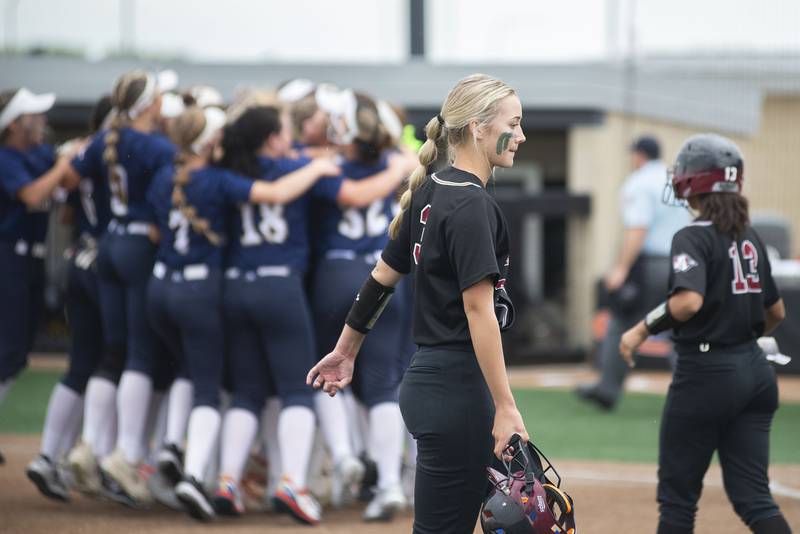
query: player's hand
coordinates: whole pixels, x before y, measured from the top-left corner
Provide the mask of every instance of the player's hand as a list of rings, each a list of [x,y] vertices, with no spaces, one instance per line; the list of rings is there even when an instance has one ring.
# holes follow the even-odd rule
[[[310,164],[315,166],[315,170],[319,173],[320,176],[326,176],[331,177],[341,175],[342,171],[339,165],[337,165],[333,158],[327,157],[321,157],[313,160]]]
[[[527,443],[529,439],[523,420],[516,406],[507,408],[498,408],[495,414],[492,434],[495,441],[494,446],[494,454],[498,459],[509,461],[512,457],[507,453],[515,451],[509,450],[509,442],[514,434],[518,434],[521,438],[523,443]]]
[[[628,366],[632,368],[635,366],[634,355],[639,346],[646,340],[649,334],[642,320],[636,325],[624,333],[620,342],[619,349],[621,357],[627,362]]]
[[[309,372],[307,376],[306,383],[317,389],[321,388],[326,393],[333,397],[339,391],[343,389],[351,382],[354,369],[354,358],[346,355],[335,349],[317,363]]]
[[[605,285],[608,292],[613,292],[619,289],[624,283],[627,278],[628,274],[627,270],[620,267],[615,267],[606,275],[605,280]]]

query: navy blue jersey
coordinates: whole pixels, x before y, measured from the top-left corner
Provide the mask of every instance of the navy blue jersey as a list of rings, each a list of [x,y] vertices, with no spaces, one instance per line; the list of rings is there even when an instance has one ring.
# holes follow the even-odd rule
[[[105,138],[106,130],[98,133],[87,148],[72,161],[72,165],[81,176],[96,179],[109,185],[110,197],[110,205],[112,217],[123,222],[149,220],[151,216],[148,207],[146,196],[154,175],[161,167],[172,164],[177,150],[172,143],[160,134],[139,132],[130,128],[121,128],[119,132],[119,139],[116,144],[117,152],[117,170],[121,178],[121,185],[125,190],[128,202],[123,202],[118,191],[114,191],[109,181],[107,165],[103,160],[103,153],[106,147]]]
[[[171,268],[176,269],[193,264],[204,263],[214,267],[221,267],[223,262],[223,247],[212,244],[204,234],[195,231],[186,217],[174,205],[172,201],[175,168],[171,165],[159,169],[155,176],[147,197],[153,211],[161,236],[157,258]],[[190,182],[183,188],[188,204],[195,209],[199,218],[207,220],[213,233],[225,238],[226,220],[226,212],[229,206],[243,203],[248,200],[253,184],[251,180],[224,169],[213,167],[205,167],[192,172]]]
[[[358,254],[367,254],[382,250],[388,241],[388,227],[394,215],[396,202],[395,194],[393,193],[383,199],[378,199],[365,208],[341,208],[334,199],[320,203],[315,214],[315,253],[321,257],[331,251],[346,251]],[[347,179],[360,180],[381,172],[387,168],[387,160],[385,154],[376,165],[367,165],[354,161],[344,161],[341,166],[344,175]]]
[[[49,199],[41,205],[28,210],[28,233],[27,238],[30,243],[45,243],[49,220],[49,210],[52,204]],[[53,146],[45,143],[42,143],[29,149],[26,154],[32,174],[36,178],[46,173],[54,166],[56,159],[56,154]]]
[[[87,178],[82,178],[77,189],[69,194],[68,201],[75,211],[75,227],[78,235],[87,235],[97,238],[102,234],[107,227],[111,217],[108,186],[106,182]]]
[[[287,265],[305,273],[308,267],[310,253],[309,232],[308,224],[311,199],[319,199],[327,203],[334,203],[342,183],[342,177],[323,177],[306,193],[295,200],[284,205],[256,204],[245,203],[232,210],[231,244],[229,258],[229,266],[245,270],[251,270],[261,266]],[[274,181],[309,164],[311,160],[307,158],[292,159],[286,158],[275,159],[261,158],[262,180]]]
[[[19,191],[32,182],[39,176],[34,174],[26,154],[8,146],[0,146],[0,241],[11,242],[28,238],[29,230],[29,221],[25,204],[18,197]]]

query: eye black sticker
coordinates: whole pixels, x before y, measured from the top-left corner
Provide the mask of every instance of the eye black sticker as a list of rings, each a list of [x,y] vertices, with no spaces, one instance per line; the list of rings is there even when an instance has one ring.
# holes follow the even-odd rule
[[[508,147],[511,137],[512,139],[513,133],[511,132],[503,132],[498,138],[496,146],[496,151],[497,155],[501,155]]]

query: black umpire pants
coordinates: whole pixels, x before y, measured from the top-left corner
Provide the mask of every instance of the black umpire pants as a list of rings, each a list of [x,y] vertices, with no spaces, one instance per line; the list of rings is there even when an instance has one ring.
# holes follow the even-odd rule
[[[418,449],[416,474],[414,534],[471,534],[475,526],[481,505],[487,490],[486,466],[490,464],[493,451],[492,429],[494,414],[493,404],[474,352],[428,348],[421,348],[414,356],[400,386],[400,406],[406,426],[417,441]]]
[[[770,493],[768,477],[769,434],[774,413],[778,406],[778,389],[774,371],[755,341],[741,345],[717,348],[702,353],[697,346],[678,346],[678,363],[665,403],[661,425],[657,498],[660,505],[660,521],[687,533],[693,532],[695,515],[704,477],[714,451],[718,451],[726,492],[736,512],[748,526],[781,513]]]

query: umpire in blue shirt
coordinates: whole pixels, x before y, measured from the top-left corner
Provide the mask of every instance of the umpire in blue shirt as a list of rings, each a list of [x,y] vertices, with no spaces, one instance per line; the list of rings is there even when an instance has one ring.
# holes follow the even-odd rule
[[[605,278],[604,283],[607,292],[611,316],[606,335],[600,347],[601,377],[596,383],[579,386],[576,392],[581,398],[608,410],[614,409],[621,395],[628,367],[620,357],[618,348],[621,336],[642,314],[651,309],[662,299],[670,267],[670,244],[675,233],[691,221],[688,210],[667,205],[662,200],[668,170],[660,159],[661,151],[658,141],[650,136],[642,136],[631,147],[631,158],[634,171],[626,178],[620,193],[620,207],[624,230],[619,251],[614,265]]]

